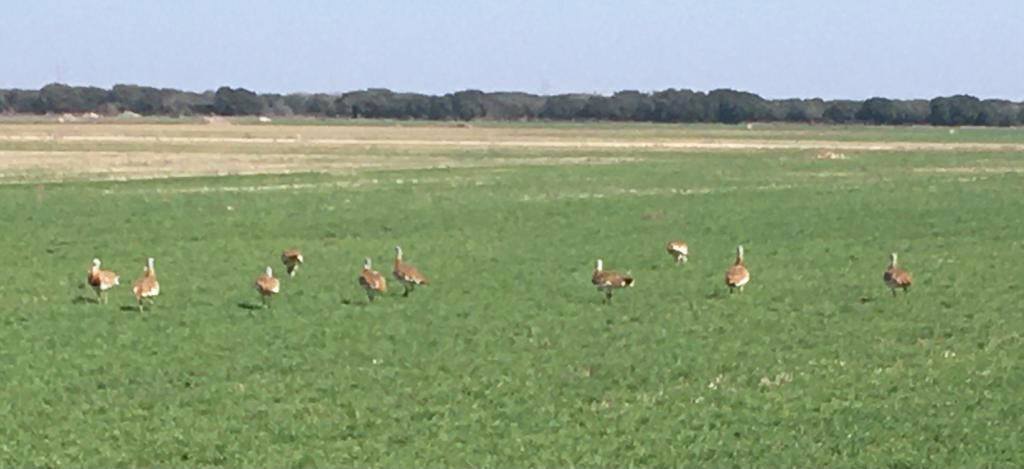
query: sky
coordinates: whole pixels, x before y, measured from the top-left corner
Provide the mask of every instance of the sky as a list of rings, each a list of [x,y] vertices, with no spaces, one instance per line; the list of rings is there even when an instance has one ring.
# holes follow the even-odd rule
[[[226,85],[264,92],[337,92],[376,87],[435,94],[460,90],[607,93],[625,89],[648,91],[669,88],[704,90],[730,88],[754,92],[768,98],[923,98],[964,93],[984,98],[1024,99],[1024,2],[1017,0],[946,0],[636,1],[532,0],[332,1],[190,0],[80,1],[37,0],[5,2],[0,29],[0,88],[37,88],[52,82],[105,87],[125,83],[203,91]]]

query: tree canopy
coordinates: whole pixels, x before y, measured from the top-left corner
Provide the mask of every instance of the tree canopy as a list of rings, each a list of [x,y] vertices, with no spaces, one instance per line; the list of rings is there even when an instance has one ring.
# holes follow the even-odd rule
[[[1024,124],[1024,104],[1005,100],[981,100],[973,96],[959,95],[923,100],[904,100],[876,97],[865,100],[765,99],[753,93],[729,89],[718,89],[706,92],[683,89],[669,89],[651,92],[624,90],[610,95],[584,94],[537,95],[518,92],[485,92],[478,90],[465,90],[443,95],[407,93],[377,88],[334,94],[318,93],[262,94],[243,88],[224,87],[201,93],[120,83],[108,89],[51,83],[38,90],[0,89],[0,113],[24,113],[33,114],[94,112],[107,115],[128,111],[142,115],[184,116],[213,114],[231,116],[255,115],[446,120],[587,120],[689,123],[794,122],[857,123],[892,125],[907,124],[1009,126]]]

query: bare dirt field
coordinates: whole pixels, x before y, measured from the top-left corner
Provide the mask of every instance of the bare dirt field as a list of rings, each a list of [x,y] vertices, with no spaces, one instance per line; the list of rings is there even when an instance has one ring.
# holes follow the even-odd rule
[[[303,172],[349,172],[368,169],[409,169],[443,167],[492,167],[523,165],[620,163],[643,152],[762,152],[766,151],[893,152],[921,151],[1024,152],[1024,143],[1014,143],[856,140],[856,132],[830,140],[819,139],[822,135],[801,130],[792,132],[792,139],[737,137],[736,130],[663,126],[633,127],[537,126],[379,125],[228,125],[190,124],[52,124],[48,123],[16,124],[0,124],[0,180],[143,179],[147,178],[241,174],[283,174]]]

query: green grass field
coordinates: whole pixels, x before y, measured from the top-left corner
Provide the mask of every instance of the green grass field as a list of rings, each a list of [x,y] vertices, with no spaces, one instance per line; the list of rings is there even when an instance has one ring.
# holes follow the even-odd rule
[[[1015,152],[848,152],[845,160],[819,160],[804,150],[705,152],[688,151],[482,148],[428,150],[461,161],[513,161],[517,164],[123,181],[75,181],[41,184],[16,179],[0,186],[4,279],[0,288],[0,467],[220,466],[225,467],[626,467],[1008,467],[1024,465],[1022,388],[1024,243],[1024,159]],[[371,256],[380,272],[389,272],[395,244],[434,282],[403,299],[397,283],[383,300],[370,304],[356,282],[363,257]],[[252,282],[267,264],[281,274],[280,251],[300,247],[308,261],[293,280],[286,278],[271,310],[261,310]],[[595,258],[638,279],[607,306],[589,281]],[[162,291],[153,309],[140,315],[129,290],[148,256],[155,258]],[[83,279],[93,256],[123,276],[108,305],[95,305]],[[744,244],[752,280],[742,295],[728,295],[722,279],[737,244]],[[916,279],[910,294],[892,297],[881,278],[893,250]],[[663,247],[676,237],[690,242],[690,263],[677,268]],[[356,153],[388,160],[388,149],[364,148]],[[17,142],[0,142],[0,154],[27,151]]]

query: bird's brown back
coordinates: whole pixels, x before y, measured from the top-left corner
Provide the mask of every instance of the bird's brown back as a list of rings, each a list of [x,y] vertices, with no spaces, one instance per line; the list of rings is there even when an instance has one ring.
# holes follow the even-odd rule
[[[119,277],[114,271],[98,270],[90,270],[88,277],[88,281],[89,285],[95,288],[102,288],[106,287],[108,288],[113,285],[118,281]]]
[[[912,285],[912,277],[909,272],[897,267],[891,267],[883,274],[883,279],[886,283],[888,285],[894,288],[897,287],[904,287]]]
[[[147,268],[141,277],[136,280],[133,284],[133,292],[137,298],[140,298],[149,295],[158,289],[158,283],[157,278],[154,272]]]
[[[685,253],[689,249],[686,243],[682,241],[670,241],[666,246],[666,250],[669,254],[673,255]]]
[[[278,279],[264,273],[257,278],[255,284],[256,289],[262,294],[267,295],[278,293],[280,286],[280,282]]]
[[[602,287],[620,288],[630,286],[633,284],[634,280],[632,276],[625,275],[612,271],[599,271],[595,270],[592,277],[592,282],[595,286]]]
[[[727,270],[725,277],[725,283],[730,286],[737,286],[745,280],[749,281],[749,272],[741,262],[737,262]]]
[[[296,249],[290,249],[283,251],[281,258],[283,263],[286,265],[290,265],[297,264],[301,263],[300,258],[302,255],[300,251]]]
[[[361,286],[365,288],[381,292],[386,292],[386,280],[379,272],[367,269],[364,268],[358,280]]]
[[[399,281],[414,283],[420,285],[428,284],[428,279],[412,265],[396,259],[394,265],[393,274]]]

